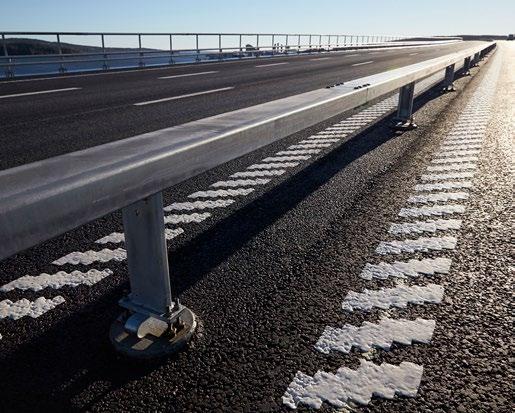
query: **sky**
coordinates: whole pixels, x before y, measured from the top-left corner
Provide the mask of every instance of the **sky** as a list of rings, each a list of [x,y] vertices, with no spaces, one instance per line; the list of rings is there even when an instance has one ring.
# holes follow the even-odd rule
[[[264,0],[92,0],[2,0],[0,15],[0,31],[89,31],[122,32],[211,32],[361,34],[410,35],[497,34],[504,35],[515,32],[515,0],[424,0]],[[120,45],[113,37],[111,46]],[[156,38],[155,42],[165,42]],[[64,39],[72,42],[77,39]],[[150,48],[156,45],[146,44]]]

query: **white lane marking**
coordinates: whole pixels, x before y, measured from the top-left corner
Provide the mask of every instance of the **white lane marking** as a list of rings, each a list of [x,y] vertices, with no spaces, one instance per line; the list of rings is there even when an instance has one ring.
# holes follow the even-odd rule
[[[408,55],[412,56],[420,54],[417,52],[415,53],[411,53]]]
[[[287,171],[285,170],[277,169],[275,170],[262,170],[246,171],[238,172],[234,174],[231,175],[232,178],[248,178],[268,176],[279,176],[285,173]]]
[[[333,59],[330,57],[321,57],[323,58],[318,58],[310,59],[310,61],[320,61]]]
[[[335,139],[342,140],[340,139],[347,136],[347,134],[345,133],[341,133],[337,132],[335,133],[325,134],[321,134],[313,135],[306,139],[315,142],[318,140],[325,140],[334,138]]]
[[[469,150],[480,149],[482,148],[482,144],[478,143],[479,144],[464,144],[460,145],[448,144],[442,145],[440,148],[441,151],[464,150]]]
[[[420,234],[425,232],[434,233],[438,231],[456,230],[460,228],[462,221],[455,219],[440,219],[436,220],[431,220],[390,224],[389,233],[395,235],[401,235]]]
[[[169,79],[186,77],[197,76],[211,74],[219,73],[219,71],[206,71],[204,72],[200,72],[190,73],[175,75],[168,76],[158,77],[158,79]]]
[[[399,211],[398,215],[402,217],[409,217],[432,216],[439,216],[447,214],[453,214],[458,213],[460,214],[465,212],[465,207],[462,205],[447,204],[449,205],[438,205],[428,206],[409,208],[403,208]]]
[[[329,147],[333,144],[329,143],[310,143],[308,144],[297,144],[289,146],[288,149],[308,149],[325,148]]]
[[[261,162],[269,163],[278,162],[285,162],[296,161],[307,160],[311,158],[311,156],[307,155],[297,155],[295,156],[276,156],[268,157],[262,160]]]
[[[324,144],[330,144],[335,143],[340,141],[341,140],[337,138],[327,139],[321,139],[317,137],[314,141],[313,138],[309,138],[305,140],[298,142],[300,144],[311,144],[314,142]]]
[[[403,362],[398,366],[384,363],[380,366],[368,361],[360,359],[360,367],[356,370],[352,370],[346,367],[341,367],[335,374],[322,371],[319,371],[312,377],[298,371],[282,398],[283,404],[292,409],[296,409],[298,405],[302,404],[308,407],[318,409],[322,407],[323,401],[339,408],[345,408],[348,402],[353,402],[364,405],[368,404],[374,395],[392,400],[396,394],[406,397],[415,397],[422,378],[423,367],[409,362]]]
[[[412,203],[421,203],[425,204],[432,203],[453,201],[460,200],[465,200],[469,198],[469,194],[465,192],[441,192],[437,193],[433,193],[425,195],[415,195],[408,198],[407,202]]]
[[[402,285],[392,288],[382,288],[378,290],[372,290],[364,289],[363,293],[359,293],[352,291],[348,293],[342,305],[343,310],[351,312],[355,310],[361,310],[368,311],[375,307],[386,310],[391,307],[406,308],[408,304],[440,303],[443,297],[444,291],[443,285],[429,284],[426,286],[412,286]]]
[[[360,56],[360,54],[349,54],[344,57],[351,57]]]
[[[360,328],[350,324],[343,325],[343,328],[326,327],[322,335],[315,345],[315,349],[324,354],[330,354],[331,351],[336,351],[347,354],[350,352],[353,347],[358,349],[363,352],[367,352],[375,348],[389,351],[394,342],[405,345],[410,345],[414,343],[430,344],[436,323],[434,320],[428,320],[420,318],[413,320],[382,318],[378,323],[364,322]]]
[[[110,243],[117,244],[121,243],[125,241],[124,233],[118,232],[114,232],[106,236],[95,241],[95,243],[101,244],[105,245]],[[184,230],[181,228],[177,228],[173,229],[165,228],[165,239],[170,240],[184,233]]]
[[[277,163],[268,163],[256,164],[250,165],[247,169],[253,170],[260,169],[269,170],[277,168],[291,168],[296,167],[300,164],[296,162],[279,162]]]
[[[258,178],[254,179],[243,179],[235,180],[219,181],[210,185],[215,188],[222,187],[233,187],[250,186],[265,185],[271,181],[271,179]]]
[[[299,150],[290,150],[280,151],[275,154],[277,156],[289,156],[300,155],[313,154],[317,154],[321,152],[321,149],[301,149]]]
[[[480,154],[480,150],[448,150],[448,151],[436,153],[434,156],[437,157],[451,157],[470,156],[478,155]]]
[[[445,236],[443,237],[420,237],[417,239],[410,239],[399,241],[396,240],[392,241],[386,241],[380,242],[375,251],[381,255],[410,253],[419,252],[440,251],[446,249],[455,249],[457,242],[457,237]]]
[[[273,66],[286,65],[290,63],[288,62],[283,62],[279,63],[273,63],[269,64],[255,65],[256,68],[270,67]]]
[[[408,261],[395,261],[392,263],[381,262],[378,264],[373,264],[367,263],[359,276],[366,280],[379,279],[384,280],[390,277],[399,278],[405,278],[409,277],[416,278],[421,275],[434,275],[435,273],[448,274],[453,260],[446,258],[437,258],[433,259],[429,259],[417,260],[413,259]]]
[[[197,213],[187,214],[171,215],[165,216],[164,219],[165,224],[176,224],[195,223],[199,223],[211,217],[211,213],[206,212],[204,213]]]
[[[190,198],[214,198],[223,197],[242,196],[250,195],[249,194],[255,190],[252,188],[242,188],[238,189],[228,189],[216,190],[198,191],[187,196]]]
[[[159,103],[164,102],[177,100],[187,98],[203,95],[221,92],[224,91],[233,90],[235,87],[226,87],[222,88],[193,93],[182,95],[165,98],[148,101],[140,102],[132,104],[135,106],[142,106]]]
[[[440,183],[424,184],[420,184],[416,185],[414,189],[417,191],[425,191],[446,190],[459,189],[468,188],[472,188],[473,186],[471,181],[463,181],[461,182],[448,182]]]
[[[443,145],[448,146],[458,146],[472,144],[481,144],[483,141],[483,139],[446,139],[443,141]]]
[[[189,211],[197,209],[201,210],[206,209],[224,208],[234,203],[236,200],[228,199],[224,199],[222,200],[209,200],[205,201],[183,202],[177,202],[165,207],[164,210],[165,212],[178,211]]]
[[[427,171],[434,172],[446,172],[457,171],[470,170],[474,170],[478,167],[476,163],[459,163],[457,164],[442,164],[438,165],[430,166],[427,167]]]
[[[365,62],[353,64],[350,66],[358,66],[365,65],[373,63],[373,61],[369,61]]]
[[[59,89],[47,90],[32,92],[28,92],[15,94],[5,95],[0,95],[0,99],[12,98],[17,97],[36,95],[63,92],[68,91],[79,90],[83,89],[80,87],[73,87],[69,88],[65,88]]]
[[[455,172],[440,174],[425,174],[421,175],[421,180],[428,181],[438,181],[458,179],[469,179],[474,177],[475,173],[475,172],[471,171],[473,172]]]
[[[27,275],[19,278],[4,285],[0,289],[3,292],[8,292],[16,289],[21,290],[26,290],[39,291],[46,288],[59,289],[66,286],[76,287],[80,285],[92,286],[113,273],[110,269],[100,270],[92,269],[87,272],[75,271],[68,273],[62,271],[52,274],[43,273],[37,276],[31,276]]]
[[[460,163],[473,162],[477,162],[479,158],[476,156],[465,156],[461,157],[454,157],[442,158],[434,159],[430,162],[432,163],[437,164],[445,164]]]
[[[26,299],[25,298],[15,302],[8,300],[0,301],[0,319],[7,318],[14,320],[17,320],[25,316],[29,316],[33,318],[37,318],[61,304],[65,302],[64,298],[60,296],[57,296],[52,299],[47,299],[44,297],[40,297],[32,302]]]
[[[126,249],[118,248],[114,250],[110,249],[104,249],[100,251],[94,251],[90,250],[85,252],[73,252],[54,261],[52,264],[60,266],[67,264],[76,265],[82,264],[83,265],[89,265],[95,262],[100,262],[105,263],[112,260],[118,261],[122,261],[127,258]]]

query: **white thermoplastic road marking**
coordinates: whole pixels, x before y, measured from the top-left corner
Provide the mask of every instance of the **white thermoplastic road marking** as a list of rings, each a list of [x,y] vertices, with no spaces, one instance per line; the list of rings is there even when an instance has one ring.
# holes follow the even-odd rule
[[[365,65],[373,63],[373,61],[367,61],[369,62],[365,62],[353,64],[350,66],[358,66]]]
[[[318,61],[329,60],[332,58],[330,57],[325,57],[321,58],[318,58],[310,59],[310,61]]]
[[[158,77],[158,79],[169,79],[187,77],[196,76],[219,73],[219,71],[208,71],[204,72],[200,72],[183,74],[175,75],[168,76]]]
[[[360,275],[361,278],[367,280],[378,279],[385,280],[390,277],[399,278],[405,278],[409,277],[416,278],[422,275],[432,276],[436,273],[447,274],[449,273],[452,261],[448,258],[441,258],[417,260],[413,259],[406,261],[395,261],[392,263],[381,262],[378,264],[373,264],[367,263]]]
[[[47,299],[44,297],[40,297],[32,302],[24,298],[15,302],[8,300],[0,301],[0,319],[9,318],[13,320],[17,320],[22,317],[29,316],[33,318],[37,318],[47,312],[53,309],[57,306],[65,302],[64,298],[60,296],[57,296],[52,299]]]
[[[192,97],[208,94],[231,90],[235,88],[233,87],[224,87],[226,88],[222,88],[205,91],[193,93],[182,95],[171,97],[148,101],[136,103],[132,105],[136,106],[141,106],[158,103],[176,100]]]
[[[286,65],[290,63],[288,62],[283,62],[281,63],[277,63],[267,64],[257,65],[255,66],[256,68],[267,67],[282,65]]]
[[[1,99],[26,96],[34,95],[47,94],[61,92],[77,90],[83,89],[79,87],[71,87],[73,88],[68,88],[49,90],[22,93],[16,94],[4,95],[0,95],[0,99]]]

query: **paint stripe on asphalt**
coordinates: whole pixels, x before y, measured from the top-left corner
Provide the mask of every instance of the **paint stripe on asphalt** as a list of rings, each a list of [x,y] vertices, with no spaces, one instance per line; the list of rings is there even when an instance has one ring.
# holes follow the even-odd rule
[[[392,263],[381,262],[378,264],[373,264],[367,263],[360,275],[361,279],[369,280],[376,279],[385,280],[390,277],[403,279],[408,277],[417,278],[421,275],[432,276],[436,273],[448,274],[452,263],[451,259],[438,257],[440,258],[418,260],[414,259],[407,261],[395,261]]]
[[[148,101],[135,103],[132,105],[137,106],[143,106],[153,104],[170,101],[193,97],[203,95],[226,91],[234,89],[234,87],[226,87],[222,88],[193,93],[182,95],[165,98]]]
[[[197,76],[211,74],[219,73],[219,71],[206,71],[204,72],[199,72],[183,74],[175,75],[168,76],[158,77],[158,79],[169,79],[186,77]]]
[[[61,92],[77,90],[81,90],[83,88],[79,87],[73,87],[69,88],[66,88],[50,90],[46,90],[33,92],[20,93],[16,94],[4,95],[0,95],[0,99],[12,98],[17,97],[36,95],[44,94],[48,94]]]

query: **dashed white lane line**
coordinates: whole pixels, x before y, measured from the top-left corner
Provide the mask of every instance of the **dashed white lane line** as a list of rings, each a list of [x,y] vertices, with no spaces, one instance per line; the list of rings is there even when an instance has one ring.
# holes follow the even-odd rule
[[[464,179],[469,179],[474,177],[475,173],[476,172],[470,171],[472,172],[455,172],[443,174],[425,174],[421,175],[421,180],[428,181],[441,181],[445,180]]]
[[[46,90],[31,92],[20,93],[16,94],[4,95],[0,95],[0,99],[4,99],[11,98],[26,96],[36,95],[47,94],[62,92],[78,90],[79,90],[83,89],[80,87],[73,87],[69,88],[64,88],[60,89]]]
[[[412,56],[417,55],[420,53],[416,52],[414,53],[410,53],[409,56]]]
[[[255,179],[243,179],[235,180],[219,181],[212,184],[211,186],[216,188],[221,187],[235,187],[250,186],[265,185],[269,183],[272,179],[257,178]]]
[[[195,223],[199,223],[211,217],[211,213],[207,212],[203,213],[197,213],[187,214],[171,215],[165,216],[164,220],[165,224],[176,224]]]
[[[360,56],[360,54],[349,54],[344,57],[351,57]]]
[[[321,61],[333,59],[330,57],[321,57],[323,58],[318,58],[310,59],[310,61]]]
[[[276,63],[266,64],[256,65],[253,67],[259,68],[270,67],[274,66],[285,65],[289,64],[289,62],[282,62],[280,63]]]
[[[441,219],[437,220],[431,220],[400,223],[392,223],[388,232],[393,235],[404,235],[421,234],[426,232],[433,233],[440,231],[455,230],[460,229],[462,222],[461,220],[453,219]]]
[[[113,273],[110,269],[100,270],[92,269],[86,272],[76,271],[69,273],[60,271],[55,274],[48,274],[44,273],[37,276],[31,276],[27,275],[19,278],[7,284],[3,285],[0,289],[3,292],[8,292],[16,289],[23,290],[39,291],[46,288],[59,289],[66,286],[75,287],[81,285],[92,286]]]
[[[33,318],[37,318],[47,312],[53,309],[57,306],[65,302],[64,298],[60,296],[57,296],[52,299],[48,299],[44,297],[40,297],[32,302],[24,298],[15,302],[8,300],[0,301],[0,319],[7,318],[14,320],[17,320],[23,317],[28,316]]]
[[[102,244],[104,245],[109,243],[114,244],[119,244],[125,241],[125,237],[124,233],[118,232],[114,232],[110,234],[95,241],[95,243]],[[165,228],[165,240],[171,240],[184,233],[184,230],[181,228],[175,228],[173,229]]]
[[[364,322],[360,328],[353,325],[347,324],[343,328],[326,327],[322,335],[315,345],[315,349],[325,354],[335,351],[348,354],[353,347],[358,349],[363,352],[371,351],[374,348],[379,348],[388,352],[394,342],[399,344],[410,345],[414,342],[418,343],[429,344],[433,335],[436,322],[433,320],[427,320],[420,318],[413,320],[382,318],[378,323]]]
[[[368,404],[374,395],[393,400],[395,394],[406,397],[415,397],[422,378],[423,367],[409,362],[403,362],[398,366],[385,363],[379,366],[371,362],[361,359],[361,365],[356,371],[342,366],[335,374],[319,371],[312,377],[298,371],[282,398],[283,404],[293,409],[302,404],[315,409],[319,409],[325,401],[338,408],[345,408],[348,402],[353,402],[364,405]]]
[[[203,95],[215,93],[232,90],[235,88],[233,87],[225,87],[223,88],[215,89],[192,93],[176,96],[159,99],[141,102],[135,103],[132,105],[137,106],[143,106],[153,104],[182,99]]]
[[[252,188],[242,188],[238,189],[228,189],[216,190],[198,191],[187,196],[190,198],[214,198],[223,197],[242,196],[250,195],[249,194],[255,190]]]
[[[450,190],[457,189],[472,188],[473,186],[472,181],[465,181],[459,182],[454,181],[454,182],[437,183],[425,184],[418,184],[413,188],[417,191],[421,191]]]
[[[211,74],[219,73],[219,71],[207,71],[203,72],[200,72],[190,73],[175,75],[168,76],[158,77],[158,79],[170,79],[187,77],[198,76],[204,75]]]
[[[373,63],[373,61],[369,61],[365,62],[353,64],[350,66],[358,66],[365,65]]]
[[[57,260],[55,260],[52,264],[60,266],[67,264],[76,265],[82,264],[83,265],[89,265],[95,262],[100,262],[104,263],[108,262],[112,260],[119,261],[124,261],[127,256],[126,250],[122,248],[118,248],[114,250],[110,249],[104,249],[100,251],[94,251],[90,250],[85,252],[73,252],[62,257]]]
[[[412,259],[408,261],[395,261],[392,263],[381,262],[378,264],[373,264],[367,263],[360,275],[361,279],[370,280],[376,279],[385,280],[391,277],[404,279],[408,277],[415,278],[419,277],[420,275],[431,276],[437,273],[444,274],[448,274],[452,263],[451,259],[438,257],[434,259],[426,259],[420,260]]]
[[[372,290],[364,289],[363,293],[358,293],[351,290],[346,296],[342,305],[343,310],[350,311],[358,310],[367,311],[373,308],[378,308],[386,310],[391,307],[406,308],[408,304],[440,303],[444,294],[444,289],[441,285],[433,284],[429,284],[426,286],[412,286],[402,285],[392,288],[382,288],[378,290]]]
[[[419,252],[438,251],[446,249],[455,249],[457,242],[457,237],[445,236],[443,237],[420,237],[417,239],[410,239],[399,241],[395,240],[391,241],[386,241],[380,242],[376,249],[376,253],[381,255],[410,253]]]
[[[228,199],[223,199],[221,200],[208,200],[204,201],[184,202],[177,202],[165,207],[164,210],[165,212],[178,211],[189,211],[198,209],[199,210],[220,208],[224,208],[234,203],[236,200]]]
[[[425,204],[443,202],[462,200],[465,200],[469,198],[469,194],[466,192],[439,192],[437,193],[432,193],[425,195],[418,195],[410,196],[407,201],[409,203],[420,203]]]
[[[403,208],[399,211],[398,215],[406,218],[411,217],[434,216],[438,216],[454,214],[460,214],[465,212],[465,207],[462,205],[450,204],[445,205],[439,205],[427,206],[408,208]]]

